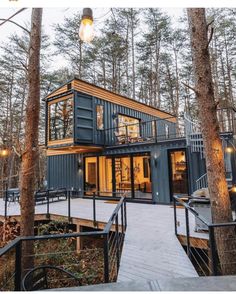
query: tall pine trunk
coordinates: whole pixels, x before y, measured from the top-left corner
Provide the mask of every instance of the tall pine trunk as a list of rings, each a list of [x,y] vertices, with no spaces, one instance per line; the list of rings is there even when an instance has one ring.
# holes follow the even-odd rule
[[[42,8],[32,8],[31,29],[29,51],[28,78],[29,91],[27,99],[25,122],[25,132],[24,149],[22,155],[20,187],[21,198],[20,202],[21,210],[21,236],[30,236],[34,235],[34,201],[35,179],[35,175],[38,159],[38,135],[39,123],[40,101],[40,56],[41,36]],[[33,247],[30,241],[23,245],[23,256],[32,253]],[[23,269],[29,268],[32,263],[32,258],[23,258]]]
[[[211,205],[213,222],[218,223],[228,222],[232,221],[232,215],[228,189],[225,175],[224,156],[222,145],[219,132],[219,124],[217,120],[216,107],[214,98],[214,94],[210,61],[208,46],[209,44],[207,32],[208,31],[205,14],[205,9],[201,8],[188,9],[188,15],[190,28],[192,52],[195,82],[195,89],[198,103],[200,120],[206,159],[206,164]],[[227,227],[215,230],[215,236],[218,254],[220,262],[222,274],[236,274],[235,258],[236,254],[235,249],[235,234],[232,228]]]

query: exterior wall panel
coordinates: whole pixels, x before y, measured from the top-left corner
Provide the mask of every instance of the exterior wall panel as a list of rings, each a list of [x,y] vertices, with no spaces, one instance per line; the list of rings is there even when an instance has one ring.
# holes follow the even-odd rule
[[[83,180],[82,165],[80,170],[78,167],[78,162],[83,162],[81,155],[77,154],[70,154],[66,155],[47,156],[47,177],[48,185],[47,183],[48,188],[65,188],[69,189],[74,188],[83,190]]]

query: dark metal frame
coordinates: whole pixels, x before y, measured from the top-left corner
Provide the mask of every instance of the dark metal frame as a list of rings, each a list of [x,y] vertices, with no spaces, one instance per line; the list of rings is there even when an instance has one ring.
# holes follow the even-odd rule
[[[220,274],[218,266],[219,262],[216,245],[215,234],[215,228],[217,228],[222,227],[220,228],[229,227],[235,227],[236,230],[236,222],[220,223],[209,223],[205,218],[200,215],[181,198],[181,196],[174,196],[173,198],[174,216],[174,229],[176,237],[178,236],[178,232],[177,227],[178,226],[177,217],[176,206],[177,204],[183,206],[185,210],[185,225],[186,229],[187,249],[187,254],[191,261],[190,244],[190,240],[189,219],[189,213],[191,213],[205,225],[208,227],[209,233],[209,248],[211,259],[210,268],[210,272],[212,276],[216,276]],[[188,196],[189,197],[183,197],[188,200],[192,198]]]
[[[187,190],[189,195],[189,166],[188,162],[187,149],[185,148],[175,148],[173,149],[169,149],[167,150],[168,162],[168,166],[169,182],[170,200],[170,202],[172,202],[174,197],[173,190],[172,170],[171,153],[174,152],[179,151],[183,151],[185,153],[186,163],[187,182]]]
[[[60,267],[53,266],[49,265],[41,265],[43,266],[38,266],[27,272],[27,274],[23,277],[22,284],[22,290],[25,291],[31,291],[44,290],[49,289],[48,286],[48,275],[47,271],[50,270],[54,270],[60,273],[66,274],[69,278],[72,278],[78,282],[78,287],[80,284],[80,279],[79,279],[74,275],[70,272]],[[35,279],[34,274],[36,272],[41,270],[42,272],[43,270],[43,275],[38,275],[38,279]],[[41,280],[42,278],[45,284],[41,285]],[[40,285],[42,286],[40,288],[40,289],[36,287]]]
[[[121,197],[117,205],[107,223],[105,227],[102,231],[85,232],[77,233],[60,234],[50,235],[36,236],[22,237],[17,238],[0,250],[0,258],[6,254],[11,250],[15,250],[15,260],[14,281],[14,291],[21,291],[22,265],[22,242],[42,240],[50,240],[66,238],[74,238],[86,236],[89,237],[89,236],[96,237],[104,239],[103,247],[104,257],[104,283],[110,283],[109,260],[109,235],[112,230],[112,227],[115,223],[115,228],[116,236],[118,236],[120,232],[119,218],[119,212],[121,216],[121,231],[123,235],[122,240],[124,240],[124,237],[127,226],[127,217],[126,198]],[[121,253],[119,249],[120,245],[118,241],[116,243],[117,257],[117,272],[120,264]],[[96,221],[96,207],[94,211],[94,218]],[[70,214],[68,210],[68,219]],[[95,204],[95,196],[94,198],[94,206]]]
[[[130,142],[128,139],[127,131],[126,129],[125,143],[123,144],[117,144],[117,141],[112,144],[107,144],[107,140],[106,139],[107,135],[106,134],[111,131],[113,132],[119,130],[119,128],[123,128],[125,126],[119,127],[118,126],[105,129],[104,130],[104,147],[109,148],[109,147],[113,147],[114,149],[114,146],[119,147],[131,145],[147,144],[160,142],[163,141],[167,141],[175,139],[184,138],[185,138],[185,134],[177,134],[176,131],[174,133],[170,133],[168,137],[167,138],[165,133],[164,133],[160,135],[157,134],[157,122],[161,121],[168,122],[168,119],[172,119],[175,117],[171,116],[167,116],[166,118],[158,118],[150,120],[145,121],[141,121],[138,123],[126,125],[128,126],[139,125],[140,133],[140,137],[144,139],[143,141],[138,141]],[[149,140],[151,137],[151,140],[146,141],[142,134],[143,130],[142,131],[142,126],[146,126],[149,124],[151,125],[147,127],[150,129],[150,133]],[[153,120],[155,123],[155,136],[153,136],[152,124]],[[124,116],[126,116],[125,113]],[[135,118],[137,117],[132,117]]]
[[[133,158],[137,156],[143,156],[144,154],[149,156],[151,160],[151,155],[149,150],[149,152],[144,152],[130,153],[122,154],[124,155],[117,154],[109,156],[110,159],[111,157],[112,163],[112,188],[111,195],[112,193],[112,198],[116,199],[120,199],[116,195],[116,194],[120,194],[123,192],[116,192],[116,187],[115,166],[115,159],[117,158],[128,157],[130,160],[131,180],[130,182],[131,186],[131,197],[126,199],[135,201],[136,200],[139,202],[145,201],[148,203],[153,202],[153,196],[152,199],[140,198],[135,198],[134,181],[133,162]],[[83,171],[85,175],[86,169],[86,158],[93,157],[97,158],[96,159],[97,169],[97,187],[96,196],[100,197],[100,199],[111,199],[111,196],[104,197],[99,195],[104,191],[100,191],[99,176],[99,156],[103,156],[107,157],[104,155],[90,155],[88,156],[84,156],[83,161],[84,159],[84,169]],[[90,197],[87,194],[88,191],[84,191],[84,195],[87,197],[85,198]],[[83,178],[84,184],[84,188],[85,186],[85,181],[86,183],[85,176]],[[150,176],[152,183],[152,173]],[[150,171],[151,169],[151,161],[150,162]]]

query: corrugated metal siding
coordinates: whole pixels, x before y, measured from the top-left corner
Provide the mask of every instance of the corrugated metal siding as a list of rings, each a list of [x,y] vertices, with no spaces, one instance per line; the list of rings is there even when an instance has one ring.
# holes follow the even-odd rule
[[[77,189],[83,189],[82,169],[81,168],[81,173],[78,168],[78,164],[79,158],[82,163],[81,155],[75,154],[69,154],[67,155],[59,155],[51,156],[47,157],[47,174],[48,188],[68,188],[68,189],[73,187]]]
[[[185,140],[182,140],[178,141],[170,142],[163,144],[158,144],[152,145],[151,155],[152,161],[151,159],[152,181],[152,186],[153,200],[158,203],[158,202],[163,203],[170,203],[170,192],[169,173],[168,150],[181,148],[185,148],[186,147]],[[155,157],[157,157],[157,164],[155,167],[154,158]]]
[[[75,119],[74,120],[74,126],[75,142],[84,143],[94,143],[94,138],[93,140],[94,132],[94,116],[93,101],[93,97],[85,94],[76,92],[75,94],[74,109],[75,113],[74,114]]]
[[[75,142],[90,143],[97,144],[95,145],[114,144],[115,142],[115,136],[113,128],[117,127],[118,120],[117,117],[118,114],[122,114],[136,118],[142,121],[150,121],[158,118],[157,117],[126,107],[109,102],[99,98],[90,96],[86,94],[78,92],[75,92]],[[105,132],[97,129],[96,122],[96,105],[103,105],[104,109],[104,129],[113,129]],[[165,135],[165,124],[168,124],[170,127],[170,131],[173,135],[175,128],[175,124],[168,121],[159,120],[161,121],[157,121],[157,129],[158,135]],[[152,136],[152,126],[151,122],[141,126],[141,136],[148,137]]]
[[[189,183],[190,183],[189,187],[190,189],[190,193],[192,193],[197,189],[196,184],[196,180],[204,174],[206,173],[206,168],[205,161],[206,160],[201,158],[200,153],[196,152],[191,152],[190,148],[189,146],[187,150],[188,151],[188,155],[189,179]]]

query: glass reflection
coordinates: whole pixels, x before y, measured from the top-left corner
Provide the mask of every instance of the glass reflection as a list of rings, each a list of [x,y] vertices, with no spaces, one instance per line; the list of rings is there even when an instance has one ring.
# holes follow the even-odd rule
[[[50,141],[55,140],[60,140],[68,138],[71,138],[73,133],[73,105],[72,96],[71,98],[54,103],[50,105],[49,106],[49,118],[50,126],[49,139]]]

